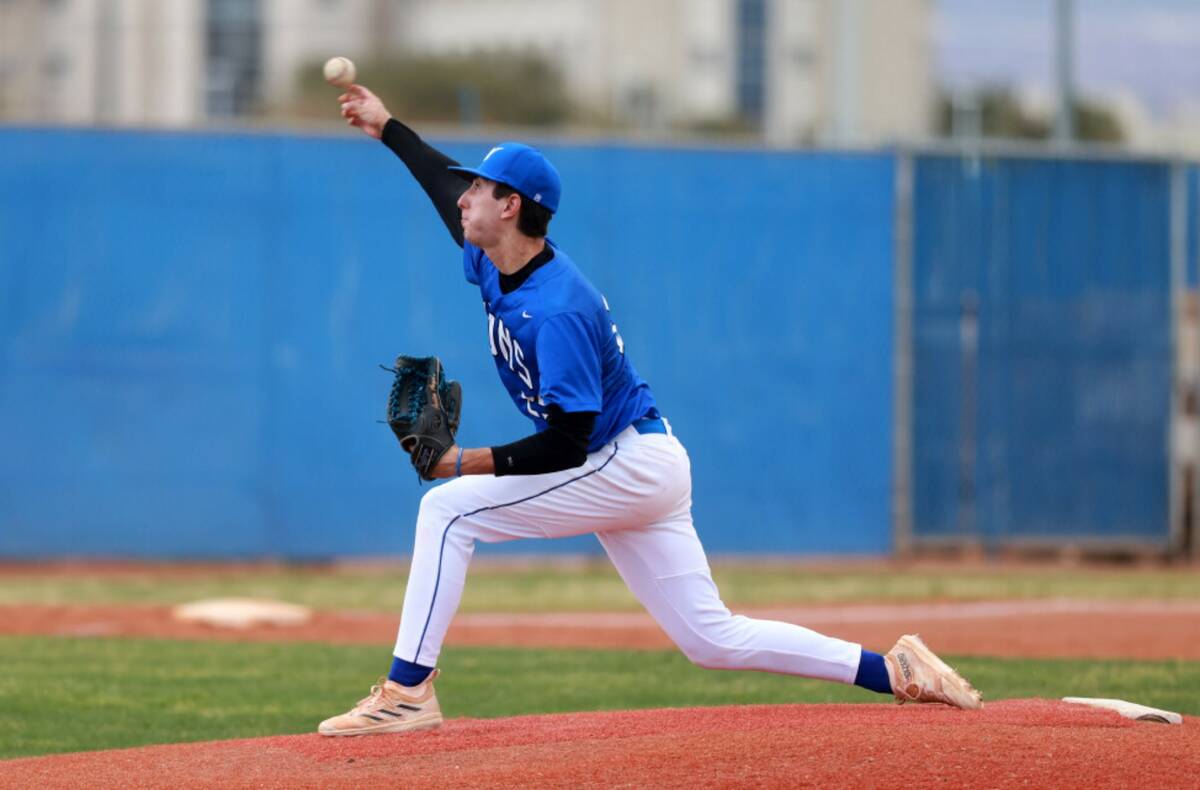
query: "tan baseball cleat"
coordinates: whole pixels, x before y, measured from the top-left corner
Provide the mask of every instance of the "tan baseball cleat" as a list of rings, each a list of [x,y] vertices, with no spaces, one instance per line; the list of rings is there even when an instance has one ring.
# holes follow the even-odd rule
[[[938,702],[968,710],[977,710],[983,707],[982,696],[969,683],[928,648],[918,635],[905,635],[900,638],[896,644],[885,656],[885,662],[894,693],[899,703],[910,702]]]
[[[328,736],[349,736],[406,732],[436,728],[440,726],[443,720],[433,687],[433,681],[439,673],[436,669],[422,683],[414,687],[406,687],[384,678],[371,689],[371,693],[348,712],[321,722],[318,728],[320,734]]]

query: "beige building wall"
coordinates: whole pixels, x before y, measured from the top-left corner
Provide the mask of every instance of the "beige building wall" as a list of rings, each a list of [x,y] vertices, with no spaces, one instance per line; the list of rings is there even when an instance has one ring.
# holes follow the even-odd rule
[[[117,125],[183,125],[197,122],[203,115],[203,21],[201,0],[9,0],[0,4],[0,105],[6,119],[28,122]]]
[[[871,0],[862,29],[862,134],[869,141],[890,138],[914,138],[926,136],[932,132],[935,95],[932,55],[932,12],[930,0]]]
[[[734,116],[737,110],[737,0],[512,0],[499,7],[484,0],[405,0],[403,14],[398,14],[396,44],[412,51],[431,53],[467,52],[478,49],[539,53],[561,68],[573,98],[597,116],[655,131]],[[821,140],[855,144],[918,137],[930,133],[930,102],[933,96],[930,47],[931,0],[767,0],[763,131],[768,143],[790,145]]]
[[[402,2],[386,3],[379,0],[263,0],[262,96],[268,106],[283,104],[295,94],[297,72],[305,63],[320,62],[335,55],[347,56],[358,63],[370,56],[387,38],[379,28],[392,25],[388,11],[391,6],[402,6]]]
[[[403,0],[393,17],[394,45],[400,50],[420,54],[465,54],[477,51],[527,53],[537,54],[562,69],[566,81],[584,103],[593,105],[606,101],[608,84],[604,74],[609,56],[605,49],[608,30],[603,10],[608,4],[607,0],[513,0],[500,4],[486,0]],[[617,6],[624,0],[614,0]]]
[[[406,0],[396,19],[396,44],[408,51],[426,53],[466,53],[476,50],[540,54],[561,70],[574,102],[596,121],[632,122],[643,128],[662,129],[685,116],[709,117],[727,114],[732,100],[731,0],[512,0],[501,7],[484,0]]]
[[[0,100],[9,119],[30,122],[76,122],[90,119],[95,107],[95,38],[91,33],[95,26],[94,7],[64,3],[47,3],[36,0],[14,0],[0,4],[0,86]]]
[[[32,121],[44,113],[43,103],[40,97],[42,86],[43,50],[42,39],[43,16],[37,12],[36,0],[12,0],[12,2],[0,3],[0,117],[20,121]]]
[[[829,82],[832,78],[829,26],[832,20],[831,3],[814,0],[775,0],[768,8],[769,24],[763,129],[766,140],[773,145],[791,145],[814,142],[831,122],[827,116],[831,109]]]
[[[767,106],[763,129],[768,142],[782,146],[812,141],[838,145],[856,145],[925,138],[932,133],[932,104],[935,93],[932,60],[932,0],[773,0]]]
[[[738,0],[412,0],[261,0],[261,59],[258,90],[264,108],[285,105],[295,89],[298,67],[337,53],[360,59],[383,52],[462,53],[479,50],[539,53],[561,69],[574,102],[583,109],[584,120],[662,135],[678,128],[729,120],[737,114]],[[17,121],[181,126],[206,122],[211,70],[207,60],[207,0],[0,0],[0,111],[5,119]],[[790,145],[821,141],[857,144],[923,136],[929,132],[933,90],[930,63],[931,0],[766,0],[767,26],[764,39],[763,136],[772,145]]]
[[[736,104],[735,85],[736,53],[734,7],[728,0],[695,0],[687,6],[692,10],[679,21],[684,41],[684,57],[679,74],[673,75],[672,80],[680,102],[679,109],[683,115],[697,121],[716,119],[728,114]]]

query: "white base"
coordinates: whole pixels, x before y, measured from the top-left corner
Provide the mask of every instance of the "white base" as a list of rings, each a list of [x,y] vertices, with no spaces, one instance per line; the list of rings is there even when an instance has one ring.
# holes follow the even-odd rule
[[[1182,718],[1180,714],[1150,707],[1122,700],[1099,698],[1063,697],[1064,702],[1114,710],[1124,717],[1136,720],[1170,724],[1182,724]]]
[[[247,628],[259,624],[285,626],[299,625],[308,621],[312,613],[307,607],[276,601],[236,598],[204,600],[176,606],[173,611],[174,618],[181,621],[203,623],[220,627],[235,628]]]

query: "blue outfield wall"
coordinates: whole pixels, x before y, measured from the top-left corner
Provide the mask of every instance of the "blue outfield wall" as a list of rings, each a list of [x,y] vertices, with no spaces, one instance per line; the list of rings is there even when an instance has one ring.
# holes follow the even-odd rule
[[[914,351],[914,524],[917,538],[966,538],[993,544],[1017,540],[1090,539],[1167,543],[1168,464],[1167,449],[1171,384],[1169,164],[1066,161],[924,156],[917,159],[915,172]],[[977,342],[963,322],[972,302],[978,306]]]
[[[462,442],[470,446],[508,442],[530,430],[503,393],[492,368],[478,293],[462,279],[460,254],[419,189],[389,151],[367,139],[0,129],[0,555],[271,556],[296,558],[408,553],[421,487],[381,418],[389,377],[375,366],[399,353],[438,353],[466,389]],[[892,353],[892,157],[885,155],[839,155],[547,145],[566,182],[562,208],[551,233],[608,297],[629,351],[692,456],[697,529],[711,552],[883,553],[890,549]],[[508,551],[600,551],[593,538],[509,544]],[[477,162],[491,143],[459,141],[443,147],[462,161]]]

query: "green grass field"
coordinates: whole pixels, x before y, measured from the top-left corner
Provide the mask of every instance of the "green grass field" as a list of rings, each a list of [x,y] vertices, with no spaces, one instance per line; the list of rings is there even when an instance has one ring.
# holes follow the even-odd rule
[[[319,720],[349,708],[389,666],[389,644],[369,647],[294,643],[244,643],[6,636],[0,644],[0,758],[198,740],[312,732]],[[442,655],[438,693],[448,717],[499,717],[526,713],[784,702],[879,702],[882,698],[852,687],[757,673],[710,672],[693,667],[677,652],[451,648]],[[848,602],[892,602],[1070,598],[1200,600],[1200,576],[1191,569],[1161,569],[970,566],[909,567],[868,563],[833,566],[774,563],[720,563],[713,570],[726,601],[735,606]],[[216,596],[266,597],[326,608],[400,611],[406,579],[404,566],[274,566],[207,569],[41,572],[10,569],[0,574],[0,604],[49,604],[176,603]],[[1076,695],[1120,697],[1200,716],[1200,663],[950,658],[991,699]],[[471,570],[461,611],[636,611],[639,607],[606,560],[574,564],[525,566],[479,563]]]
[[[336,646],[296,643],[222,643],[121,639],[75,639],[44,637],[0,637],[0,758],[200,740],[312,732],[319,720],[348,708],[390,664],[389,647]],[[449,717],[496,717],[528,713],[757,703],[822,702],[871,703],[887,699],[853,687],[758,673],[712,672],[693,667],[676,651],[649,652],[454,648],[443,653],[438,691],[444,710]],[[1009,660],[951,657],[951,661],[992,700],[1016,697],[1106,696],[1130,699],[1195,715],[1200,714],[1200,662]]]
[[[734,606],[888,601],[1029,599],[1062,597],[1098,599],[1200,599],[1200,575],[1189,569],[1110,569],[1047,567],[910,568],[886,566],[816,566],[776,564],[714,564],[714,575],[726,602]],[[218,596],[244,596],[280,599],[316,607],[400,611],[406,582],[406,567],[329,568],[269,566],[258,569],[215,570],[210,573],[172,576],[162,573],[89,574],[84,570],[66,575],[0,574],[0,604],[156,603],[171,604]],[[508,567],[477,562],[471,571],[460,611],[626,611],[640,608],[607,561],[603,560],[568,566]]]

